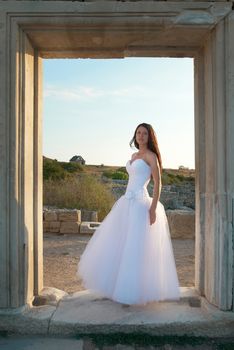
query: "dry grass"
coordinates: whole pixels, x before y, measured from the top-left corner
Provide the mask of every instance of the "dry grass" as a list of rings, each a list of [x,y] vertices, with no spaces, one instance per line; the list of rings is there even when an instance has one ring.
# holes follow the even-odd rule
[[[51,180],[44,180],[43,197],[44,205],[55,206],[59,208],[74,208],[81,209],[94,210],[98,212],[98,218],[101,222],[110,210],[115,201],[114,197],[107,185],[104,184],[93,176],[85,174],[74,177],[67,178],[62,180],[55,181]]]

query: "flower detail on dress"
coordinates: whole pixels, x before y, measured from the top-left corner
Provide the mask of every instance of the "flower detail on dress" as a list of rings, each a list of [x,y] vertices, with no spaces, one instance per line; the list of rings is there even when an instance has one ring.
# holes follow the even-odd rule
[[[131,191],[129,190],[125,192],[125,197],[128,199],[133,199],[134,197],[134,191]]]
[[[126,199],[130,199],[128,200],[135,199],[142,199],[146,197],[148,193],[146,189],[140,189],[136,191],[131,190],[127,190],[124,195]]]

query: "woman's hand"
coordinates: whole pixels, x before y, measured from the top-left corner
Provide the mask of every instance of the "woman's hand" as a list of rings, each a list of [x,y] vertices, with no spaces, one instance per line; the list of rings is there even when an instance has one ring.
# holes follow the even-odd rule
[[[152,208],[150,208],[149,211],[150,220],[150,224],[151,226],[154,222],[155,224],[156,218],[156,210]]]

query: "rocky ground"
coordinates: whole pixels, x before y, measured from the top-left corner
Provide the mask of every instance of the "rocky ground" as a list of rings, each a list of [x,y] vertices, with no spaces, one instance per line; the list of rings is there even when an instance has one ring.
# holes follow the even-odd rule
[[[66,235],[44,234],[44,285],[57,288],[65,291],[69,293],[82,290],[84,289],[80,281],[76,276],[76,270],[80,255],[81,255],[90,237],[86,235],[71,235],[73,234]],[[182,239],[174,239],[172,241],[176,263],[180,286],[185,286],[189,287],[194,285],[194,240],[190,239],[180,240]]]

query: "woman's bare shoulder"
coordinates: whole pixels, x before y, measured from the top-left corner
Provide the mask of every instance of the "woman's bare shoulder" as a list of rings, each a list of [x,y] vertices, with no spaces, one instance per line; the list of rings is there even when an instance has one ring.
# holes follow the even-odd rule
[[[153,151],[149,150],[147,153],[148,160],[151,165],[157,165],[158,167],[158,161],[157,156]]]
[[[155,159],[156,155],[153,151],[149,150],[148,149],[146,155],[149,159],[153,160],[151,159]]]
[[[132,159],[136,156],[138,152],[134,152],[133,154],[132,152],[131,159]]]

